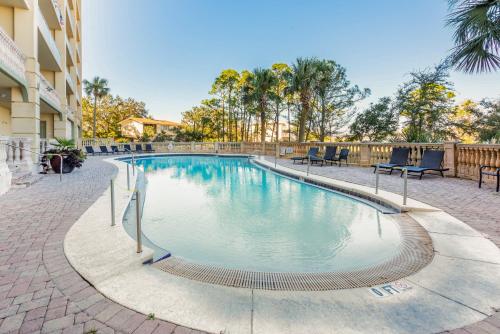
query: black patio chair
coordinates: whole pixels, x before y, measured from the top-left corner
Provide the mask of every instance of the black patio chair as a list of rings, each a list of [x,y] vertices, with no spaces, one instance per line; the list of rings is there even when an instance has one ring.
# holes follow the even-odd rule
[[[319,152],[319,147],[311,147],[308,152],[306,156],[298,157],[292,157],[291,160],[293,161],[294,165],[296,161],[300,161],[302,163],[310,157],[316,157],[318,152]]]
[[[102,154],[113,154],[113,152],[109,151],[108,152],[107,146],[103,145],[99,146],[99,147]]]
[[[149,153],[154,152],[156,151],[153,148],[151,143],[149,143],[145,145],[145,152]]]
[[[142,145],[143,144],[136,144],[135,147],[136,147],[135,152],[137,153],[141,153],[143,152]]]
[[[99,153],[100,152],[95,152],[92,146],[85,146],[85,148],[86,154],[91,155],[95,155]]]
[[[393,174],[392,173],[395,167],[400,167],[408,165],[408,161],[410,150],[409,148],[405,148],[399,147],[401,148],[393,148],[391,156],[389,163],[385,163],[373,164],[372,167],[374,167],[374,173],[379,169],[387,169],[389,170],[389,174]]]
[[[112,152],[117,154],[126,153],[127,151],[125,150],[121,150],[117,147],[119,146],[113,145],[111,145],[111,150]]]
[[[124,144],[124,151],[130,153],[132,153],[133,152],[131,148],[131,145],[129,144]]]
[[[329,161],[332,166],[336,155],[337,147],[338,146],[327,146],[325,152],[324,156],[322,157],[323,158],[314,156],[310,157],[311,161],[311,164],[317,163],[317,164],[321,163],[321,166]]]
[[[439,172],[442,177],[444,177],[443,172],[449,170],[449,168],[443,168],[444,151],[438,150],[425,150],[423,154],[421,162],[419,166],[393,167],[396,169],[401,170],[401,177],[404,173],[404,169],[408,169],[408,174],[415,174],[419,175],[420,180],[426,172],[431,171]]]
[[[483,181],[483,175],[491,176],[496,177],[496,192],[499,192],[500,188],[500,167],[497,167],[489,165],[482,165],[480,166],[479,175],[479,188],[481,188]],[[490,169],[489,171],[484,170],[487,168],[491,168]]]
[[[344,160],[346,165],[347,166],[348,166],[348,162],[347,164],[348,159],[349,149],[344,148],[342,149],[341,149],[338,157],[332,159],[332,166],[334,162],[335,163],[339,165],[337,166],[341,167],[341,161]]]

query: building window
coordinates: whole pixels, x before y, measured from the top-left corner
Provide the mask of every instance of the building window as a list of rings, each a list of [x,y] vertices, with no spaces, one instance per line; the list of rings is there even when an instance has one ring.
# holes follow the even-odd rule
[[[40,121],[40,138],[42,139],[46,139],[47,137],[47,122],[45,121]]]
[[[75,129],[74,122],[70,120],[67,121],[69,121],[70,129],[70,133],[71,139],[77,140],[76,139],[75,134]]]

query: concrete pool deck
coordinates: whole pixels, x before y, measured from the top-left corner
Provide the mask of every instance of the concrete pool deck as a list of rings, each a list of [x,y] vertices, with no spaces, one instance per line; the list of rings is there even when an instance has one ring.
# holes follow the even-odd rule
[[[192,328],[217,333],[300,333],[308,332],[321,333],[341,332],[346,333],[359,333],[367,330],[384,333],[433,333],[467,326],[495,313],[500,306],[500,250],[480,233],[438,208],[410,199],[404,209],[428,231],[432,238],[436,254],[431,264],[414,274],[390,285],[378,286],[374,290],[367,288],[314,292],[253,290],[213,285],[181,278],[141,264],[151,256],[149,249],[140,255],[135,254],[135,246],[121,225],[121,214],[117,214],[117,226],[110,227],[109,194],[106,190],[73,226],[67,235],[64,246],[67,258],[74,267],[105,296],[126,307]],[[123,213],[130,197],[126,188],[124,162],[111,161],[118,169],[116,183],[117,213]],[[314,179],[375,197],[373,189],[365,185],[358,185],[320,175],[309,175]],[[377,197],[394,205],[403,202],[400,195],[381,190]],[[288,173],[305,173],[280,160],[278,168],[286,168]],[[270,167],[274,166],[273,162],[260,161]],[[322,167],[334,171],[339,167]]]

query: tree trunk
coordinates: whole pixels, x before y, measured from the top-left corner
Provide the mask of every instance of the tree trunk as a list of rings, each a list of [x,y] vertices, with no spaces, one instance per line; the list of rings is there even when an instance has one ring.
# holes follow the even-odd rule
[[[307,119],[308,111],[304,105],[301,111],[300,110],[299,121],[298,140],[299,144],[301,142],[304,142],[305,136],[306,121]]]
[[[298,138],[298,142],[304,142],[305,137],[306,123],[307,119],[309,115],[309,97],[306,93],[302,93],[301,96],[301,105],[302,107],[299,116],[299,123]]]
[[[96,136],[96,122],[97,104],[97,96],[94,96],[94,102],[93,119],[93,138],[95,142]]]
[[[224,98],[222,101],[222,141],[225,141],[225,107]]]
[[[266,125],[265,114],[265,110],[261,110],[260,116],[261,120],[261,142],[264,143],[266,138]]]
[[[326,118],[326,108],[324,100],[322,100],[321,120],[320,125],[320,131],[319,140],[320,142],[324,142],[326,130],[325,122]]]
[[[290,108],[290,104],[288,103],[287,102],[288,119],[288,137],[290,143],[291,141],[291,119]]]
[[[280,112],[279,108],[280,106],[277,102],[276,113],[276,121],[275,119],[276,125],[275,131],[276,137],[276,142],[279,142],[279,120]]]

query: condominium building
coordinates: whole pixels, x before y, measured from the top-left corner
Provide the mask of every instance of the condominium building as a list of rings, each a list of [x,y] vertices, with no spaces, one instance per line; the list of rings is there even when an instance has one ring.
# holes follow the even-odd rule
[[[166,120],[156,120],[148,118],[144,118],[130,117],[120,122],[121,132],[122,136],[135,140],[141,138],[146,134],[150,135],[155,136],[161,133],[172,136],[175,136],[175,129],[183,126],[179,123]]]
[[[79,138],[81,131],[82,64],[81,33],[81,0],[0,0],[0,142],[13,144],[37,152],[44,149],[45,142],[53,137]],[[1,152],[6,145],[0,145],[0,165],[4,154],[11,173],[28,163],[28,154],[23,150],[9,146],[5,152]],[[29,158],[35,160],[36,154],[30,154]]]

